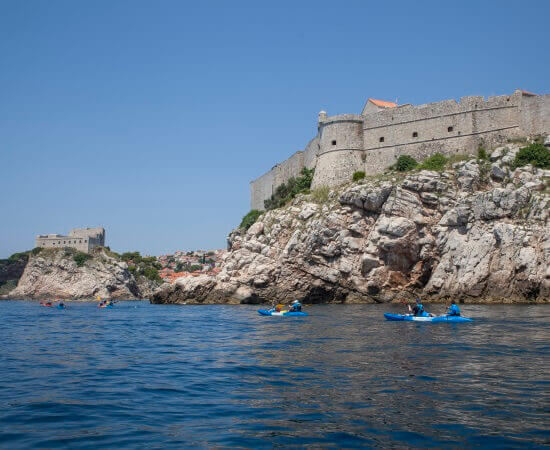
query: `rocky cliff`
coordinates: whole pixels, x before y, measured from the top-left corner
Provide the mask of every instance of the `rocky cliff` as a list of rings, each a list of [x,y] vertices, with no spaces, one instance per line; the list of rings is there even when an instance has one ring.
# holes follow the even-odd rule
[[[77,262],[78,258],[75,259],[76,252],[70,249],[45,249],[35,255],[31,255],[16,288],[9,293],[9,298],[26,299],[70,299],[79,300],[94,299],[98,296],[115,299],[136,299],[148,297],[158,285],[142,277],[137,281],[133,274],[129,272],[127,264],[103,249],[97,251],[86,259]]]
[[[285,207],[264,213],[247,231],[235,230],[229,237],[229,251],[225,257],[219,275],[179,279],[174,285],[162,287],[152,298],[153,303],[239,303],[284,302],[297,298],[307,303],[324,302],[381,302],[394,301],[419,294],[427,300],[437,301],[452,298],[467,302],[550,302],[549,171],[526,166],[512,171],[510,165],[518,148],[498,148],[492,153],[490,162],[474,159],[455,163],[448,170],[412,172],[404,175],[392,174],[368,179],[330,191],[319,190],[298,197]]]

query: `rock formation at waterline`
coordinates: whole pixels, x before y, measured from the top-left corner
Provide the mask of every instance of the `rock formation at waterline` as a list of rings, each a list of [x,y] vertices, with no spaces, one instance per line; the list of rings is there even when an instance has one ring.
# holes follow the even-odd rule
[[[322,302],[387,302],[418,295],[434,301],[452,298],[467,302],[550,302],[550,253],[548,171],[527,166],[512,171],[509,166],[518,148],[497,148],[492,154],[490,162],[473,159],[456,163],[448,170],[441,172],[423,170],[405,175],[391,174],[361,181],[328,191],[318,190],[306,195],[300,195],[285,207],[266,212],[247,231],[235,230],[228,238],[229,248],[218,275],[183,278],[157,291],[152,298],[153,303],[237,303],[286,302],[297,298],[307,303]]]
[[[31,255],[16,288],[9,293],[9,298],[22,299],[69,299],[80,300],[94,299],[98,296],[103,298],[120,299],[135,299],[147,297],[158,285],[142,277],[137,281],[133,274],[129,271],[126,263],[112,256],[106,251],[101,249],[95,252],[89,257],[77,263],[75,259],[76,252],[71,249],[43,249],[39,254]]]

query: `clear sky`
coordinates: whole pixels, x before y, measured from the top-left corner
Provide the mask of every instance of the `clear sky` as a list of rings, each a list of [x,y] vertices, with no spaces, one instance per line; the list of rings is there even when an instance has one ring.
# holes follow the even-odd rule
[[[224,248],[226,235],[249,209],[249,182],[306,145],[315,134],[317,115],[322,108],[330,114],[359,113],[367,96],[417,104],[464,96],[506,94],[519,87],[538,93],[550,93],[550,1],[415,1],[202,1],[118,1],[0,0],[0,258],[33,247],[36,233],[64,233],[76,226],[105,226],[108,246],[117,251],[138,250],[145,254],[162,254],[179,249]]]

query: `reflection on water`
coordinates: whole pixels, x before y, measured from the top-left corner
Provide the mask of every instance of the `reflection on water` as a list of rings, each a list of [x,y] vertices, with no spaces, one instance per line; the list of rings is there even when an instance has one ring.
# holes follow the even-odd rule
[[[308,308],[308,318],[259,317],[251,306],[164,306],[125,302],[108,311],[91,304],[72,304],[64,312],[27,302],[1,302],[3,319],[0,355],[0,446],[7,448],[68,446],[73,447],[140,447],[223,446],[268,447],[276,445],[351,446],[533,446],[550,444],[550,347],[549,306],[465,306],[464,314],[477,320],[472,324],[440,324],[384,322],[382,312],[398,312],[398,307],[374,305],[321,305]]]

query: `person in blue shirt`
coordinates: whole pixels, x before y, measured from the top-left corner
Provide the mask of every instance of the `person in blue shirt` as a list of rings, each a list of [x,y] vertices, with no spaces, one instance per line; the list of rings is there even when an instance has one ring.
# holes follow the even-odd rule
[[[431,315],[425,311],[420,299],[421,298],[417,298],[416,303],[412,308],[409,304],[408,306],[409,312],[413,313],[414,316],[426,317]]]
[[[290,312],[301,312],[302,307],[301,303],[297,300],[294,300],[290,306],[289,309]]]
[[[447,315],[450,316],[460,316],[460,310],[458,306],[456,304],[454,300],[451,301],[451,307],[450,305],[447,309]]]

